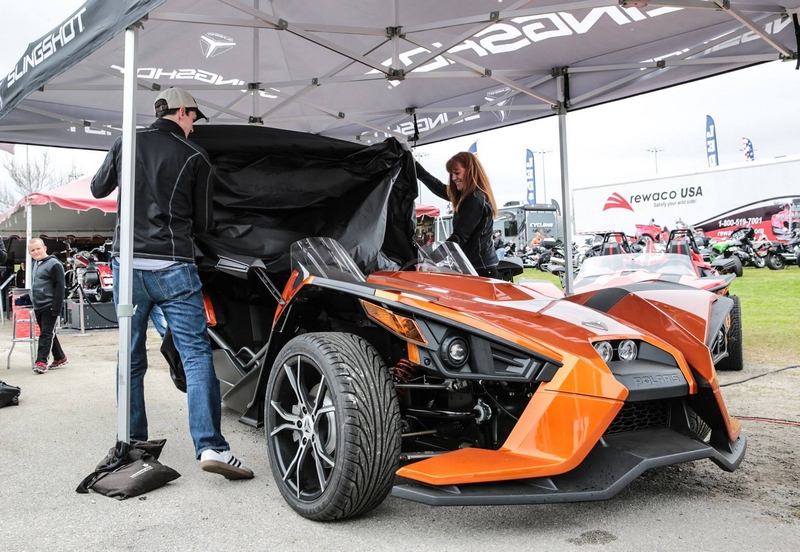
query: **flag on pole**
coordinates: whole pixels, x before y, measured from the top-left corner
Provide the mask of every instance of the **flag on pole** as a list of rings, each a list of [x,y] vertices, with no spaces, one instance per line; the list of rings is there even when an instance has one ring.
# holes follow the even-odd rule
[[[0,150],[5,151],[13,155],[15,154],[15,145],[13,144],[4,143],[0,143]]]
[[[706,120],[706,147],[708,163],[710,167],[718,166],[718,156],[716,132],[714,121],[711,116],[707,115]]]
[[[754,149],[751,140],[746,137],[742,137],[743,146],[743,150],[746,161],[754,161]]]
[[[468,151],[476,156],[478,155],[477,148],[477,141],[476,141],[469,147]]]
[[[531,205],[536,204],[535,172],[534,156],[531,150],[528,149],[526,159],[526,168],[527,190],[527,203]]]

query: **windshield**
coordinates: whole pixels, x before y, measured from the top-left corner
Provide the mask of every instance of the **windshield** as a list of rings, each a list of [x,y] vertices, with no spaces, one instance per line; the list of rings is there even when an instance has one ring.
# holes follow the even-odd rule
[[[596,276],[613,274],[619,272],[642,271],[653,272],[663,274],[697,276],[689,255],[664,253],[639,253],[630,254],[605,255],[587,258],[583,263],[576,278],[586,278]]]
[[[366,277],[347,252],[334,238],[313,237],[300,240],[291,245],[292,270],[297,270],[303,279],[311,275],[341,281],[357,283],[366,281]],[[418,248],[418,258],[407,263],[400,269],[433,272],[445,272],[472,275],[477,275],[477,273],[458,245],[452,242],[435,242],[429,245]]]
[[[365,282],[366,278],[347,252],[334,238],[313,237],[300,240],[291,245],[291,260],[292,270],[297,270],[303,279],[311,275],[341,281],[358,283]]]
[[[435,242],[430,245],[419,248],[419,257],[415,268],[419,271],[459,273],[469,275],[477,275],[476,271],[459,246],[452,242],[444,241],[446,242]]]

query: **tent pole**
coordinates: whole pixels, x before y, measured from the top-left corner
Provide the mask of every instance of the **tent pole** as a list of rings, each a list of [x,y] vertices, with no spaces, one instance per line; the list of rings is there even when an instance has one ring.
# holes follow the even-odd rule
[[[260,50],[260,41],[259,28],[254,26],[253,31],[253,56],[252,60],[253,64],[252,69],[252,83],[259,83]],[[253,104],[251,120],[255,122],[259,114],[259,96],[260,92],[257,86],[255,86],[252,92],[252,104]],[[254,0],[254,7],[256,10],[260,10],[260,0]]]
[[[135,97],[137,70],[137,53],[138,31],[135,25],[128,28],[125,33],[123,110],[122,160],[121,181],[119,188],[120,200],[120,239],[118,312],[119,330],[118,375],[118,419],[117,440],[130,443],[130,399],[131,323],[134,307],[132,303],[132,280],[134,191],[136,140],[136,108]]]
[[[568,174],[567,133],[566,119],[568,99],[567,95],[568,77],[565,69],[557,69],[557,78],[558,102],[556,107],[558,112],[559,144],[559,150],[561,174],[562,208],[562,219],[564,242],[565,264],[565,293],[570,296],[573,292],[572,249],[572,231],[570,222],[572,218],[572,207],[570,201],[570,190]]]
[[[26,269],[25,273],[26,277],[25,285],[28,290],[32,290],[32,259],[29,251],[28,244],[33,237],[32,232],[32,206],[30,198],[28,194],[25,208],[26,214],[26,236],[25,249]]]

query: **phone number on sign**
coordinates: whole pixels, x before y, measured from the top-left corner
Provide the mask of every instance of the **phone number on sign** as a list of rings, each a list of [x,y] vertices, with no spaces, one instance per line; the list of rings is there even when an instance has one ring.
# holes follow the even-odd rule
[[[762,217],[753,217],[749,218],[729,219],[719,220],[719,227],[743,226],[748,225],[760,224],[762,221]]]

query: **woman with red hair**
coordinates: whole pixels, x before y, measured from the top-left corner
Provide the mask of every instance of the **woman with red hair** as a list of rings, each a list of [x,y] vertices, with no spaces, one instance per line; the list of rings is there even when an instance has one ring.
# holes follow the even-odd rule
[[[450,176],[447,186],[425,170],[420,164],[416,162],[417,178],[438,197],[451,202],[453,209],[453,233],[446,239],[459,245],[480,276],[500,279],[497,269],[498,259],[494,249],[492,237],[493,221],[497,213],[496,204],[489,180],[484,169],[476,156],[469,152],[459,152],[446,163],[446,169]]]

